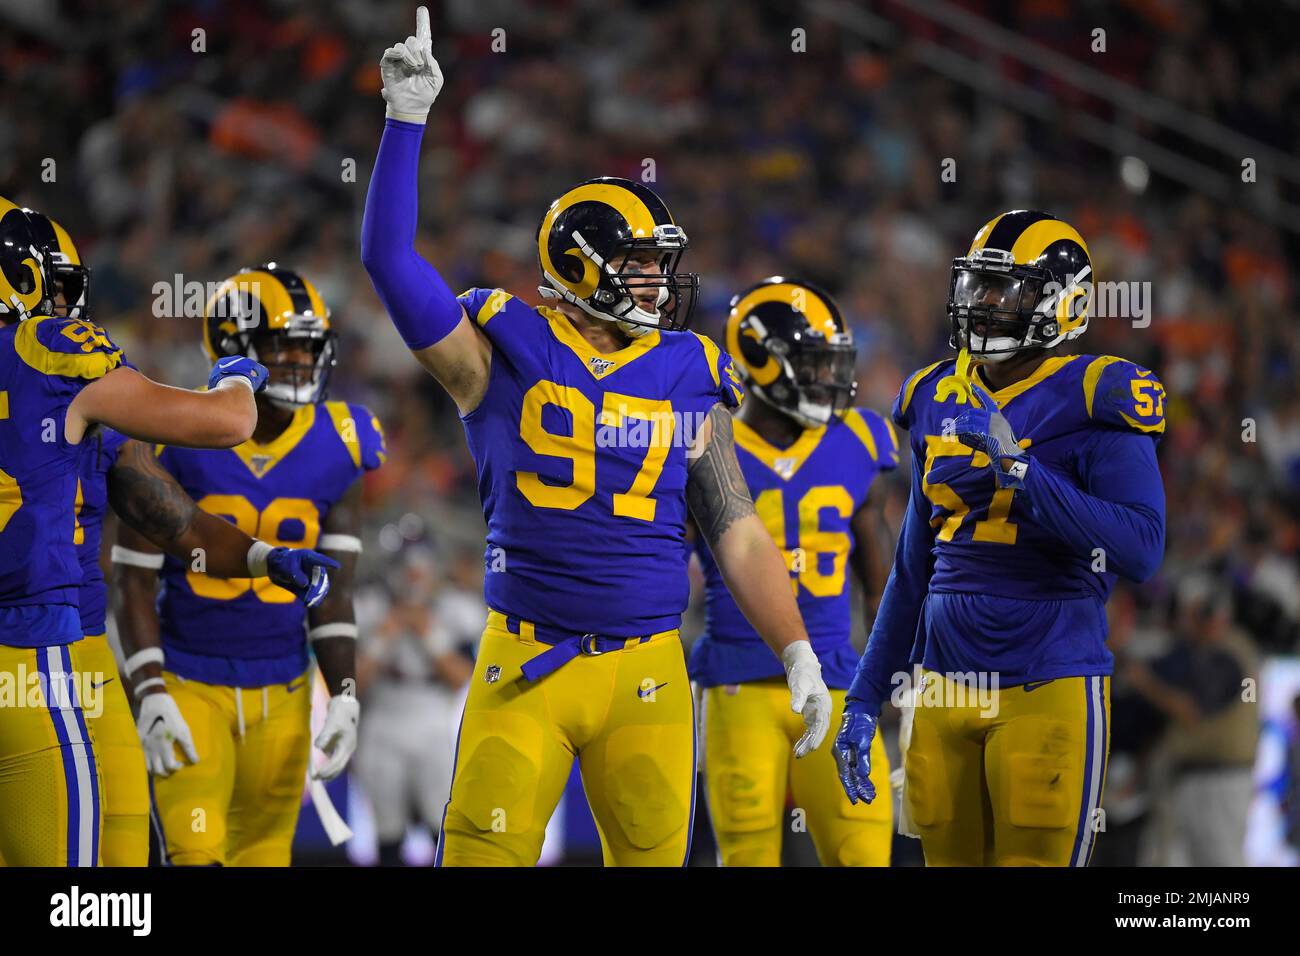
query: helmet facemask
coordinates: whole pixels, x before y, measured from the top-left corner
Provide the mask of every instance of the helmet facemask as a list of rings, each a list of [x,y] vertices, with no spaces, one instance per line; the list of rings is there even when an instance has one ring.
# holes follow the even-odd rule
[[[822,427],[852,406],[857,394],[856,369],[857,349],[852,344],[820,343],[804,343],[791,350],[783,339],[772,338],[767,343],[767,350],[782,366],[785,373],[767,386],[750,385],[754,392],[766,402],[806,427]]]
[[[243,354],[264,365],[270,372],[264,395],[277,407],[292,409],[323,401],[327,395],[329,380],[336,361],[336,333],[327,327],[315,316],[291,316],[284,327],[247,336]],[[296,359],[294,353],[307,356],[307,360]]]
[[[87,267],[71,262],[65,254],[57,250],[51,249],[47,251],[51,274],[50,301],[50,314],[75,319],[87,319],[90,279],[90,271]]]
[[[995,364],[1023,351],[1051,348],[1082,333],[1087,328],[1086,311],[1090,298],[1090,267],[1085,267],[1080,275],[1072,277],[1069,285],[1062,287],[1047,268],[1015,264],[1009,252],[985,248],[967,257],[954,259],[947,307],[951,326],[950,347],[968,349],[972,356]],[[1083,314],[1084,322],[1067,332],[1061,332],[1063,320],[1075,318]]]
[[[614,322],[623,332],[635,338],[656,330],[678,331],[687,328],[698,294],[698,274],[678,272],[682,256],[689,244],[685,231],[674,223],[654,226],[653,236],[631,238],[617,242],[608,258],[604,257],[576,230],[571,234],[575,247],[567,255],[587,261],[597,286],[585,300],[572,292],[558,278],[543,270],[549,285],[540,287],[543,296],[563,298],[597,318]],[[634,267],[648,255],[653,254],[658,260],[658,273],[643,273]],[[649,308],[637,295],[648,290],[657,291],[653,307]]]
[[[275,406],[291,409],[324,401],[336,359],[337,335],[330,324],[330,310],[312,284],[296,272],[271,262],[259,268],[246,268],[222,282],[205,307],[203,332],[204,348],[212,361],[228,356],[244,356],[264,364],[271,375],[262,393]]]

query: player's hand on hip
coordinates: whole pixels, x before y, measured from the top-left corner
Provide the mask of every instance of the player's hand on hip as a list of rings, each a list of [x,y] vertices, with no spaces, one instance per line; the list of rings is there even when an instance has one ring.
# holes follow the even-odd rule
[[[382,94],[387,104],[387,114],[390,118],[413,123],[425,123],[428,113],[443,85],[443,74],[432,53],[430,21],[427,6],[418,6],[416,13],[416,33],[386,50],[381,59]]]
[[[331,589],[328,569],[338,569],[341,565],[335,560],[314,550],[276,547],[266,553],[266,575],[273,583],[294,593],[309,608],[314,607],[321,602]]]
[[[208,380],[208,387],[210,391],[222,386],[228,381],[245,381],[256,395],[267,383],[268,372],[266,368],[252,359],[242,356],[231,356],[220,359],[213,367]]]
[[[147,693],[141,700],[137,728],[143,747],[148,771],[156,776],[165,777],[182,768],[183,764],[176,754],[175,747],[179,746],[190,764],[195,764],[199,760],[193,741],[191,733],[173,697],[165,692]]]
[[[329,758],[321,765],[313,769],[310,775],[315,779],[329,781],[338,776],[346,766],[357,746],[360,705],[357,698],[349,694],[340,694],[330,699],[324,724],[314,742],[315,746],[325,752]]]
[[[864,711],[866,706],[862,701],[851,699],[846,702],[841,726],[834,743],[834,751],[840,782],[852,805],[860,801],[870,804],[877,796],[870,778],[871,769],[870,762],[871,746],[877,730],[878,718],[871,716]]]
[[[800,758],[816,749],[822,742],[829,728],[831,709],[830,692],[822,679],[820,664],[808,640],[798,640],[787,646],[781,655],[791,693],[791,708],[793,712],[801,714],[805,725],[805,732],[796,743],[794,750],[796,757]]]

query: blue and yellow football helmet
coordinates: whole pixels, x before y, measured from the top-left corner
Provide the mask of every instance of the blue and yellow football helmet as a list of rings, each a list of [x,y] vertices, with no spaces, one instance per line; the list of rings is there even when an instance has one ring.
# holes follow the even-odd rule
[[[855,377],[856,351],[851,334],[832,296],[810,282],[773,275],[733,297],[726,328],[726,345],[747,386],[762,400],[806,427],[820,427],[853,405],[857,390]]]
[[[682,330],[689,322],[698,293],[698,275],[679,271],[681,257],[688,246],[687,234],[673,220],[666,205],[654,191],[641,184],[624,179],[606,177],[586,181],[569,190],[552,203],[540,223],[537,242],[540,269],[547,284],[538,288],[544,296],[566,300],[596,318],[614,321],[627,334],[637,337],[655,329]],[[660,275],[625,272],[631,257],[648,252],[657,256]],[[653,311],[639,306],[635,293],[649,289],[659,290]]]
[[[7,199],[0,197],[0,322],[24,321],[39,314],[48,303],[49,291],[52,285],[47,254],[44,246],[35,234],[28,212]]]
[[[978,231],[966,255],[953,261],[947,309],[951,327],[950,346],[968,349],[973,356],[994,362],[1026,350],[1051,348],[1086,331],[1095,277],[1087,245],[1073,226],[1047,213],[1014,209],[991,220]]]
[[[203,331],[205,351],[212,362],[228,356],[242,355],[264,364],[271,373],[265,392],[269,400],[278,405],[291,408],[324,402],[336,358],[337,334],[331,325],[331,312],[314,285],[298,273],[272,262],[256,268],[246,268],[222,282],[205,306]],[[306,363],[291,361],[286,354],[300,349],[309,352],[312,360]]]
[[[78,250],[69,233],[58,223],[44,214],[31,209],[24,209],[33,231],[45,254],[50,283],[47,289],[47,302],[41,311],[51,314],[75,319],[88,317],[90,270],[83,264]]]

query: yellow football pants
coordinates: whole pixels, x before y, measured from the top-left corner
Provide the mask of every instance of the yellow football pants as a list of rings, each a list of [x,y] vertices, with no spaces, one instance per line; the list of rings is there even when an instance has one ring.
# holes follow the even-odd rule
[[[149,800],[148,777],[143,751],[127,697],[106,635],[86,636],[78,645],[82,664],[95,678],[102,690],[102,707],[87,715],[100,760],[104,789],[103,861],[104,866],[147,866],[149,850]]]
[[[207,684],[164,673],[165,682],[191,732],[199,760],[164,778],[154,777],[154,795],[170,861],[176,865],[288,866],[310,752],[310,717],[311,687],[307,674],[286,685],[242,689]]]
[[[824,866],[889,866],[893,832],[893,807],[889,783],[890,769],[881,734],[877,734],[871,750],[872,778],[879,796],[872,804],[851,805],[839,784],[832,743],[843,712],[846,691],[833,688],[831,730],[819,749],[798,760],[792,748],[804,731],[802,716],[790,710],[790,692],[784,680],[777,678],[741,684],[702,688],[703,772],[710,816],[722,866],[779,866],[785,825],[784,812],[787,789],[792,793],[795,806],[789,827],[807,827]]]
[[[904,758],[907,804],[929,866],[1087,866],[1094,843],[1108,751],[1109,711],[1109,677],[1076,677],[998,689],[981,703],[970,690],[940,674],[925,671],[921,684],[922,704],[914,709],[911,739]]]
[[[32,649],[0,645],[0,858],[7,866],[95,866],[101,863],[103,781],[92,729],[86,717],[98,706],[94,677],[83,665],[79,643]]]
[[[531,625],[522,621],[519,635],[508,631],[504,616],[493,611],[484,632],[460,730],[450,799],[445,814],[437,861],[443,866],[529,866],[537,863],[548,822],[565,787],[575,755],[579,761],[585,791],[599,832],[605,865],[682,866],[687,858],[693,808],[695,767],[692,696],[677,631],[664,632],[618,651],[576,658],[533,684],[521,677],[520,666],[550,647],[533,639]]]

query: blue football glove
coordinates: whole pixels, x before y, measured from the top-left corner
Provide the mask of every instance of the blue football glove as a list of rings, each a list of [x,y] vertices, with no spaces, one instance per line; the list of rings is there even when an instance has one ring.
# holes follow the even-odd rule
[[[971,381],[970,390],[981,405],[978,409],[972,404],[953,421],[953,433],[962,443],[987,454],[998,488],[1022,488],[1030,459],[1022,451],[1007,421],[990,395],[978,385]],[[1004,471],[1000,461],[1005,458],[1013,461],[1010,471]]]
[[[213,390],[226,378],[241,377],[247,380],[256,394],[266,385],[268,372],[265,367],[253,360],[243,356],[230,356],[219,360],[212,369],[208,381],[208,389]]]
[[[336,569],[341,566],[334,559],[312,550],[274,547],[266,555],[267,577],[275,584],[292,592],[302,600],[308,608],[316,606],[328,594],[330,587],[328,568]]]
[[[851,699],[846,702],[840,729],[834,742],[834,754],[842,787],[853,805],[860,801],[870,804],[876,798],[876,791],[870,779],[871,768],[870,759],[871,746],[877,729],[878,719],[865,713],[866,704],[861,700]]]

